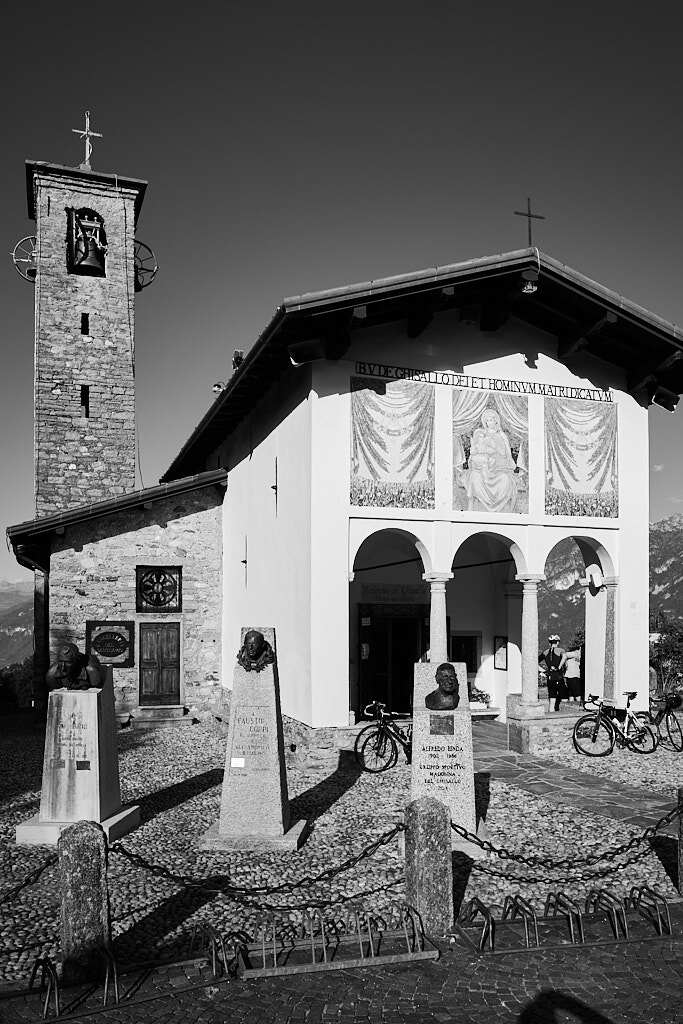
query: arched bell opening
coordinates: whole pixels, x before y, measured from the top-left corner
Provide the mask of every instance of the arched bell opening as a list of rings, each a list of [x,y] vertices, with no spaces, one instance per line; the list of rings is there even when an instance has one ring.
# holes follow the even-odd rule
[[[476,708],[479,694],[487,694],[492,708],[499,709],[500,717],[505,718],[508,693],[521,692],[521,585],[515,578],[526,571],[526,561],[519,547],[509,538],[496,533],[480,532],[467,538],[458,548],[452,562],[453,579],[446,585],[446,598],[450,661],[466,663],[470,700]]]
[[[349,584],[349,654],[350,706],[358,718],[367,704],[377,699],[398,713],[411,713],[414,667],[417,661],[426,660],[429,640],[430,588],[422,578],[429,557],[418,538],[406,531],[395,529],[383,529],[372,534],[362,542],[354,558],[352,578]]]

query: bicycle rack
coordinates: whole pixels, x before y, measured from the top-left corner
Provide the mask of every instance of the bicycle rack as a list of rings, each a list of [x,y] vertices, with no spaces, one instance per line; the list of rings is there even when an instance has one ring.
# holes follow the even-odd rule
[[[662,894],[647,886],[632,888],[628,897],[621,899],[607,889],[594,889],[589,893],[582,909],[579,903],[562,891],[552,892],[547,896],[542,915],[538,914],[533,905],[518,893],[505,896],[503,906],[495,904],[488,906],[475,897],[464,906],[454,927],[454,934],[470,949],[481,955],[503,955],[528,952],[540,949],[565,949],[569,947],[589,947],[633,942],[656,941],[674,935],[668,903]]]
[[[109,990],[110,982],[113,980],[114,1004],[118,1005],[120,1001],[118,978],[118,970],[117,963],[110,949],[101,946],[99,953],[105,964],[105,973],[103,999],[102,1006],[107,1006],[108,1002]]]
[[[208,922],[194,925],[191,936],[189,950],[190,958],[196,951],[205,954],[210,963],[214,979],[218,978],[222,973],[229,974],[236,961],[240,942],[244,942],[246,937],[240,933],[221,933]]]
[[[359,966],[370,967],[422,960],[438,960],[439,950],[426,941],[418,914],[410,907],[403,905],[393,908],[399,927],[389,928],[386,920],[356,907],[330,908],[329,916],[325,916],[320,908],[310,907],[305,914],[300,937],[287,938],[278,936],[278,919],[272,915],[261,922],[259,942],[242,944],[239,949],[242,978],[252,978],[340,970]]]
[[[46,955],[37,957],[34,963],[29,983],[29,991],[32,990],[38,972],[40,969],[40,989],[41,993],[47,982],[47,989],[42,1012],[42,1018],[47,1019],[51,994],[54,998],[55,1019],[60,1016],[60,996],[59,983],[55,964]]]

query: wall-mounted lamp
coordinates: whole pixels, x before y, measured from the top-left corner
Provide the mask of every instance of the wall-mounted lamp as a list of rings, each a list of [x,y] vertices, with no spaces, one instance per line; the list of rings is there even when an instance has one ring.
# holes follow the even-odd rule
[[[528,295],[535,294],[538,289],[538,285],[539,275],[537,270],[533,269],[527,269],[522,272],[522,294]]]
[[[235,371],[242,363],[244,359],[244,350],[235,349],[233,353],[232,362],[232,367]]]
[[[225,388],[227,384],[223,381],[218,381],[213,384],[211,391],[215,394],[220,394]]]

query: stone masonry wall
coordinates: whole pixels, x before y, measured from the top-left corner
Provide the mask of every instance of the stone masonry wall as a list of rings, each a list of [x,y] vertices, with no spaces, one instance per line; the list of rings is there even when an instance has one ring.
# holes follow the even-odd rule
[[[131,668],[113,667],[117,712],[135,709],[139,701],[139,622],[181,622],[181,702],[188,706],[209,707],[220,689],[222,581],[222,490],[210,487],[155,502],[149,510],[137,509],[68,528],[52,547],[50,581],[50,650],[63,640],[73,641],[84,651],[86,619],[135,621],[135,665]],[[180,613],[136,613],[136,565],[182,565],[182,609]]]
[[[135,489],[134,293],[134,192],[99,183],[40,173],[36,175],[36,222],[39,251],[35,298],[34,481],[36,516],[44,516]],[[91,208],[103,217],[108,246],[105,277],[89,277],[67,271],[67,208]],[[81,386],[89,386],[89,416],[85,417],[81,404]],[[88,334],[81,333],[81,314],[89,315]]]

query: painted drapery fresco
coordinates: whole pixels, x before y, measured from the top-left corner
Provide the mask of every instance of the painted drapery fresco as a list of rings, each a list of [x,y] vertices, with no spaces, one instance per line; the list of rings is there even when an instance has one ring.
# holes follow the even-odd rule
[[[617,406],[589,401],[545,397],[544,401],[546,466],[545,512],[552,515],[579,515],[614,517],[618,514],[617,440]]]
[[[452,406],[453,447],[453,510],[528,513],[528,399],[521,396],[456,388],[453,393]]]
[[[431,385],[409,381],[382,381],[361,377],[351,377],[351,397],[352,415],[350,500],[353,505],[379,507],[434,508],[434,390]]]

